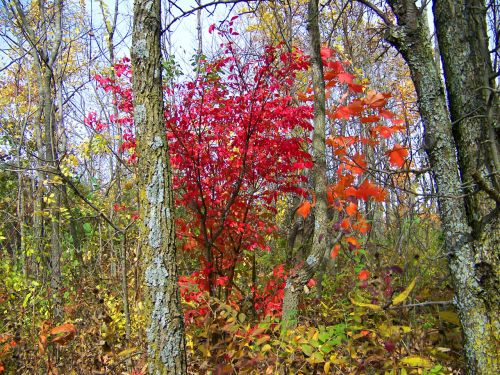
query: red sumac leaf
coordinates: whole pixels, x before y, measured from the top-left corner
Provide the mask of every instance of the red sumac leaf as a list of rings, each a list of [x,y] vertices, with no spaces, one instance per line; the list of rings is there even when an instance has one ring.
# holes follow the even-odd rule
[[[405,160],[408,155],[408,150],[402,146],[398,144],[393,149],[386,152],[386,155],[388,155],[390,163],[395,166],[399,167],[400,168],[404,166]]]

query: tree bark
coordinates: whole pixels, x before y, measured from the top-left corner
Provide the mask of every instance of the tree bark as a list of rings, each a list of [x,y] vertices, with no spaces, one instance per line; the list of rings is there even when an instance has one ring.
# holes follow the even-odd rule
[[[425,11],[418,8],[413,0],[387,0],[397,18],[397,25],[391,25],[388,30],[387,39],[401,54],[408,64],[417,93],[420,112],[424,125],[424,142],[438,190],[438,201],[450,271],[456,294],[455,301],[463,328],[465,355],[469,374],[499,374],[498,361],[498,350],[495,339],[495,332],[498,336],[498,318],[491,321],[490,308],[483,297],[485,293],[481,280],[481,270],[475,258],[476,251],[472,236],[472,230],[468,220],[457,158],[457,146],[453,134],[453,127],[449,116],[444,89],[440,76],[440,72],[433,58],[433,50]],[[498,245],[499,232],[488,234],[489,243],[485,246]]]
[[[178,285],[172,192],[171,187],[171,173],[163,110],[163,102],[160,41],[161,24],[160,17],[160,0],[136,1],[134,4],[134,18],[131,55],[133,71],[134,119],[137,130],[139,165],[141,188],[141,216],[144,221],[143,233],[146,238],[144,249],[145,265],[145,280],[148,291],[146,295],[146,312],[148,316],[146,335],[148,344],[149,374],[186,374],[186,357],[183,318]]]
[[[486,28],[486,9],[482,0],[459,0],[452,2],[440,0],[434,0],[433,12],[444,71],[454,138],[456,143],[462,184],[464,186],[466,215],[468,223],[471,228],[474,263],[474,277],[479,281],[477,297],[484,305],[484,313],[488,323],[487,330],[475,333],[480,340],[475,347],[481,351],[477,355],[466,353],[471,371],[477,373],[499,373],[500,355],[496,348],[500,334],[500,224],[498,217],[500,201],[496,201],[487,191],[498,191],[500,166],[498,164],[499,146],[497,134],[498,128],[498,98],[491,61],[489,57]]]
[[[313,276],[324,260],[324,255],[327,251],[328,225],[326,187],[327,189],[326,170],[327,172],[326,157],[325,130],[325,86],[323,76],[323,69],[320,51],[321,40],[318,23],[319,12],[318,5],[319,0],[310,0],[308,7],[308,27],[311,49],[311,60],[314,97],[314,110],[313,153],[314,165],[312,169],[313,188],[316,195],[316,205],[314,209],[314,228],[313,241],[310,253],[303,264],[294,273],[289,275],[286,283],[283,304],[283,321],[286,328],[293,328],[297,323],[299,302],[300,296],[306,284]]]

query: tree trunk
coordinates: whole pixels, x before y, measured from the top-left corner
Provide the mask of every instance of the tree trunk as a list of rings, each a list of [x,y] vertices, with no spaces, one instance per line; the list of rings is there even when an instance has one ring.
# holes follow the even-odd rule
[[[489,55],[486,32],[486,10],[482,0],[458,0],[453,2],[436,0],[433,7],[437,36],[444,70],[454,137],[457,147],[461,178],[465,196],[465,206],[468,223],[472,230],[472,243],[474,250],[474,277],[480,282],[477,297],[484,305],[484,312],[489,323],[486,331],[476,332],[481,339],[476,346],[480,351],[478,356],[467,352],[470,368],[477,373],[488,373],[499,372],[500,355],[496,347],[500,331],[500,223],[498,219],[498,207],[500,201],[495,199],[495,195],[489,195],[488,191],[498,191],[500,166],[498,165],[499,145],[495,130],[498,126],[498,98],[495,88],[494,76]],[[495,363],[497,367],[490,367]]]
[[[294,273],[289,275],[285,288],[283,304],[283,317],[284,327],[293,328],[297,323],[299,300],[305,285],[324,261],[324,255],[327,251],[328,226],[326,189],[327,185],[326,176],[327,167],[326,162],[325,127],[325,86],[323,76],[323,69],[320,51],[321,42],[318,21],[319,14],[318,5],[318,0],[310,0],[308,7],[308,27],[311,46],[311,60],[314,97],[314,111],[313,154],[314,164],[312,171],[313,186],[316,196],[316,204],[314,214],[315,219],[313,241],[311,252],[302,266]]]
[[[141,216],[144,221],[143,234],[147,239],[144,247],[145,267],[145,280],[148,291],[145,304],[147,317],[146,332],[148,344],[149,374],[186,374],[186,359],[183,317],[178,286],[172,192],[171,187],[171,173],[163,110],[163,102],[160,41],[161,26],[160,17],[160,0],[138,1],[134,2],[134,18],[131,53],[134,76],[133,82],[134,102],[134,119],[137,130],[140,180],[141,184]]]
[[[457,150],[452,131],[452,124],[448,114],[446,99],[438,68],[434,60],[425,10],[418,9],[413,0],[388,0],[390,5],[397,18],[397,25],[391,26],[388,31],[387,39],[402,55],[408,64],[417,93],[420,112],[424,125],[424,143],[434,175],[438,191],[438,200],[444,235],[445,247],[448,257],[450,271],[456,294],[456,303],[463,329],[466,360],[469,374],[499,374],[497,348],[493,334],[495,330],[489,315],[489,308],[482,296],[485,292],[481,282],[480,270],[477,266],[471,228],[466,213],[466,205],[463,195],[462,185],[457,164]],[[499,236],[492,233],[488,237],[492,244],[498,241]]]

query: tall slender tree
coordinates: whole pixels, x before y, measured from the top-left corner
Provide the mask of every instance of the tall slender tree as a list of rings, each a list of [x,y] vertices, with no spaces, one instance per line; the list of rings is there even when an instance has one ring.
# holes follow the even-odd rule
[[[61,259],[62,249],[60,241],[60,211],[62,200],[62,192],[60,184],[54,180],[52,176],[59,174],[59,164],[58,123],[56,119],[57,102],[56,77],[56,66],[60,51],[63,35],[63,1],[59,0],[54,2],[39,1],[35,10],[33,3],[26,6],[17,0],[8,3],[2,0],[2,4],[10,16],[14,27],[20,35],[21,45],[32,58],[37,80],[39,98],[37,116],[39,124],[35,125],[36,129],[38,151],[37,158],[38,180],[37,208],[41,212],[46,201],[50,215],[50,253],[48,264],[50,271],[50,282],[53,298],[53,316],[57,319],[62,319],[61,277]],[[39,239],[39,243],[43,244],[44,228],[49,227],[48,223],[44,223],[43,216],[35,219],[35,232]],[[49,182],[46,195],[43,186],[44,180]],[[43,245],[37,250],[44,252]],[[63,109],[59,108],[59,115]]]
[[[314,219],[314,230],[312,247],[311,251],[304,264],[293,274],[287,280],[283,303],[283,318],[286,326],[292,327],[296,324],[298,313],[299,298],[305,285],[322,263],[328,248],[327,240],[328,236],[327,195],[325,126],[326,128],[325,89],[325,83],[323,77],[323,68],[321,54],[321,39],[318,21],[319,15],[318,0],[310,0],[308,4],[308,27],[311,51],[312,84],[314,92],[314,126],[312,144],[314,165],[311,172],[312,176],[313,188],[317,198]]]

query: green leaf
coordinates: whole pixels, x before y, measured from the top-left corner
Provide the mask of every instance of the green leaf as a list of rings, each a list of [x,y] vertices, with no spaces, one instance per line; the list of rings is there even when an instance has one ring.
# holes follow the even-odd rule
[[[308,355],[306,356],[311,356],[314,350],[315,349],[311,346],[307,344],[305,344],[301,346],[301,348],[304,354]]]
[[[84,230],[86,234],[90,235],[92,232],[92,226],[89,222],[83,224],[83,230]]]
[[[331,335],[327,332],[323,332],[319,334],[318,337],[320,343],[324,343],[330,339]]]
[[[311,357],[307,359],[308,362],[312,364],[322,363],[325,362],[325,359],[322,353],[318,352],[314,352]]]
[[[25,297],[22,304],[23,308],[26,308],[28,304],[30,297],[31,299],[32,293],[33,292],[29,292]]]
[[[393,298],[392,303],[393,306],[397,305],[406,300],[409,296],[414,287],[415,287],[416,281],[417,278],[414,278],[407,288],[401,293]]]

